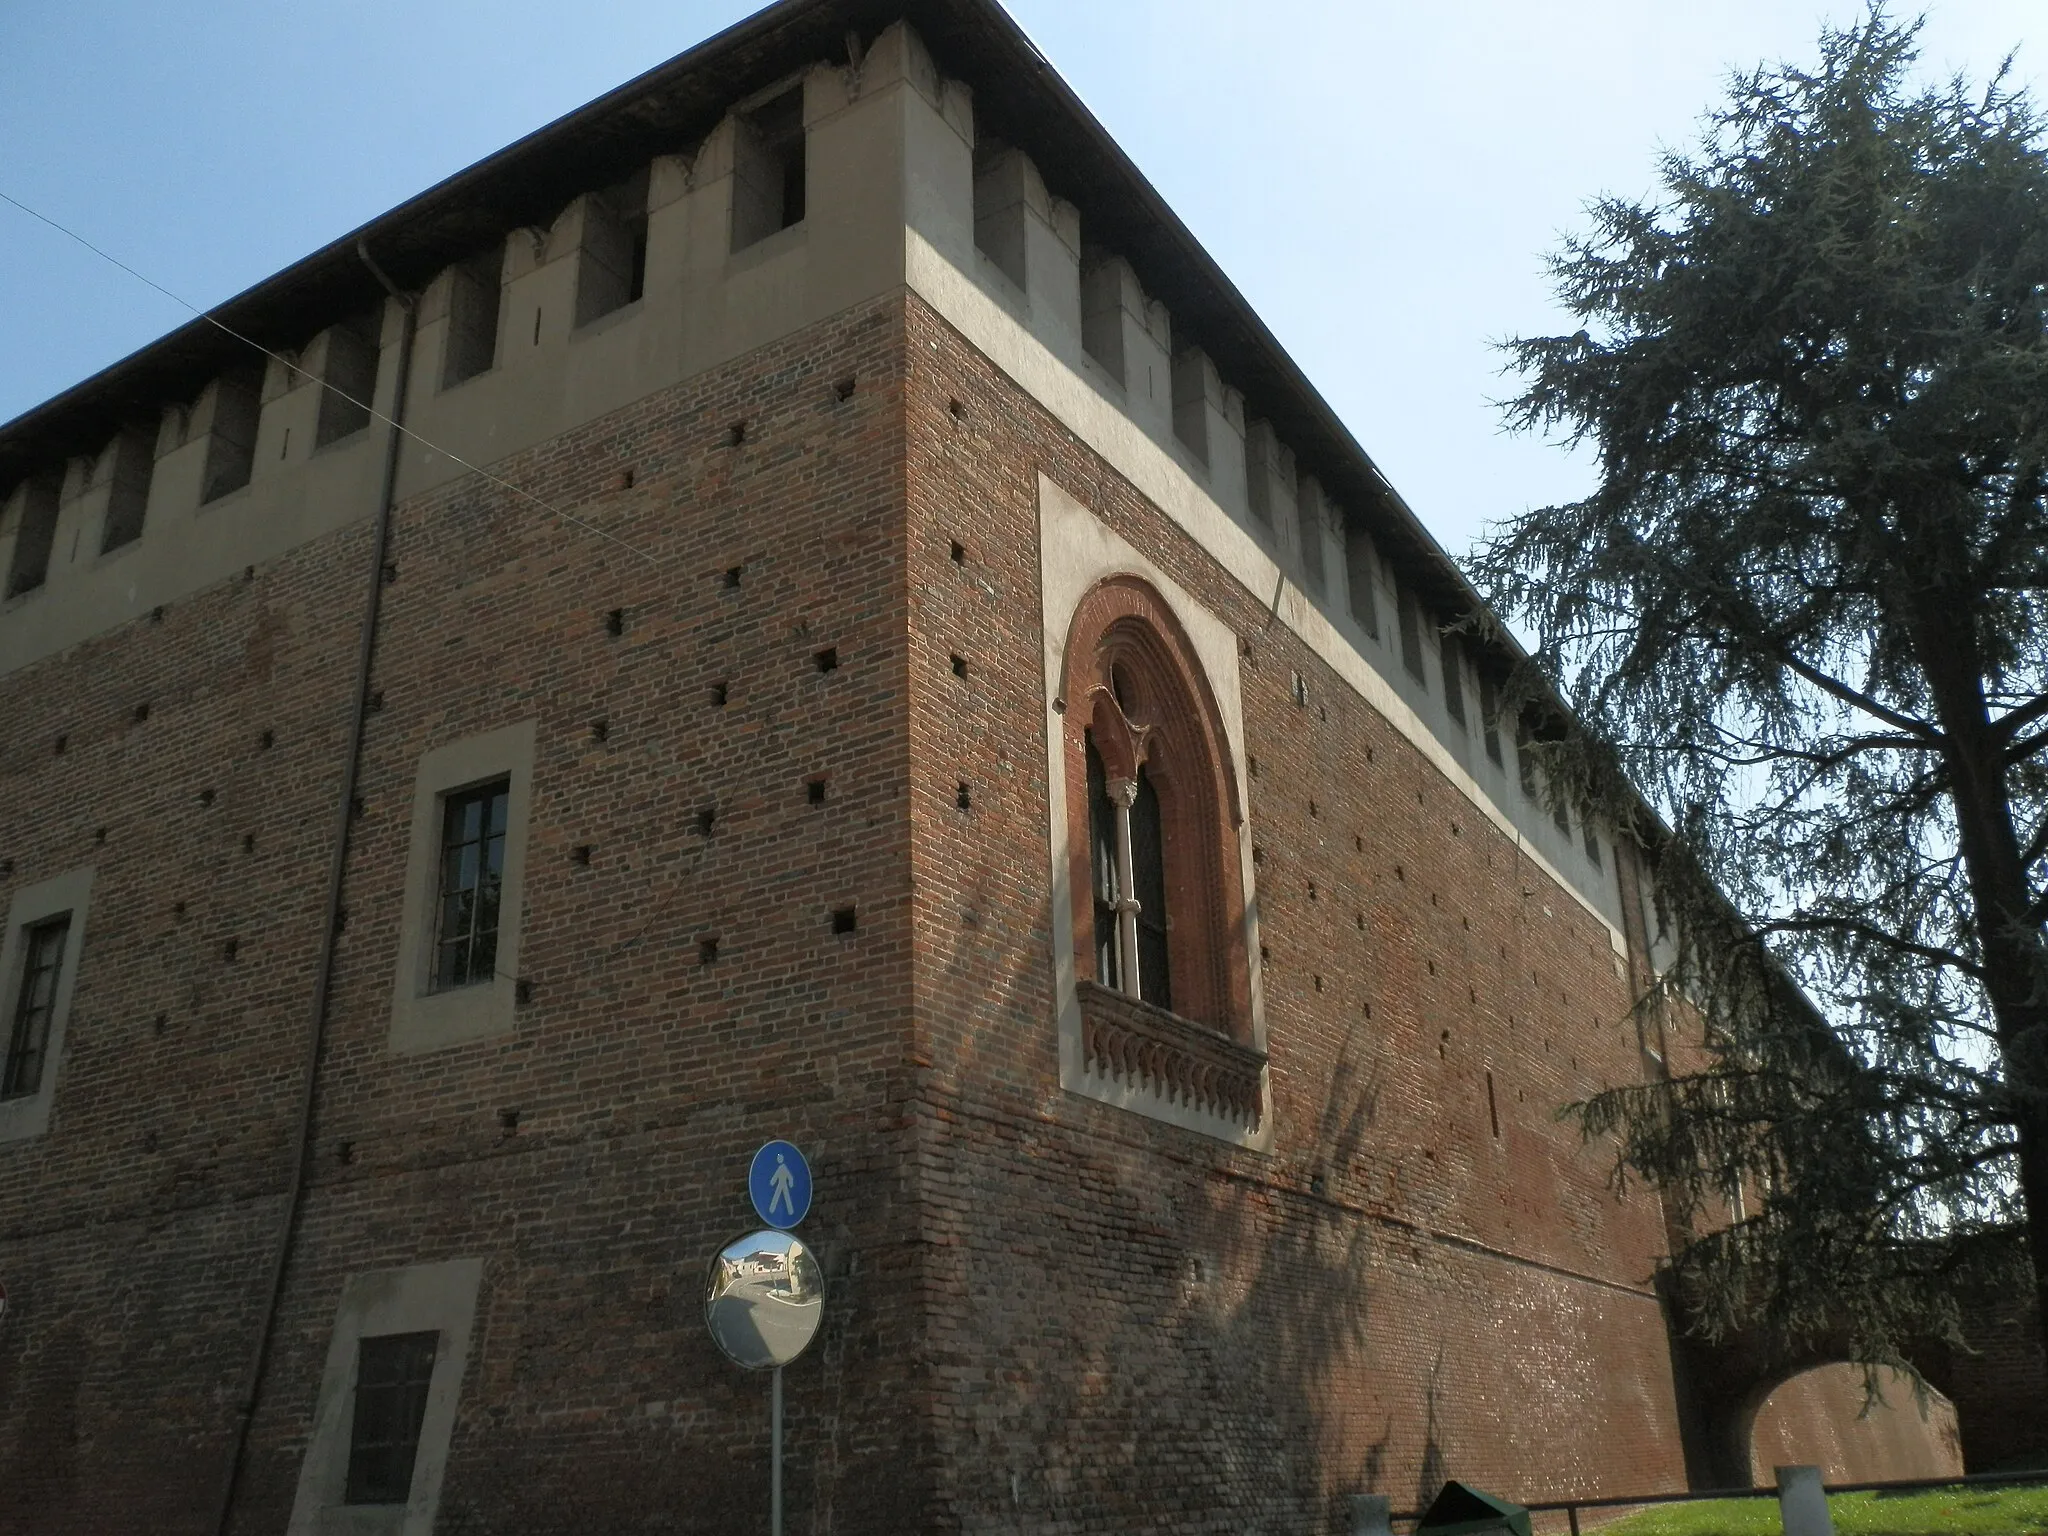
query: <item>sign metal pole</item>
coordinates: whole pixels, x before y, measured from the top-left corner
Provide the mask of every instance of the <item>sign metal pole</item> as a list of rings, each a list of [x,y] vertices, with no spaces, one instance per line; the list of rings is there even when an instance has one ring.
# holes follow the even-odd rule
[[[772,1370],[771,1406],[771,1536],[783,1536],[783,1368],[778,1365]]]
[[[817,1335],[826,1285],[816,1257],[792,1229],[811,1209],[812,1181],[808,1163],[796,1145],[774,1139],[755,1151],[746,1182],[753,1209],[770,1230],[751,1232],[725,1245],[714,1257],[706,1281],[705,1318],[715,1343],[734,1363],[751,1370],[770,1369],[770,1536],[784,1534],[783,1473],[784,1411],[783,1367],[800,1356]]]

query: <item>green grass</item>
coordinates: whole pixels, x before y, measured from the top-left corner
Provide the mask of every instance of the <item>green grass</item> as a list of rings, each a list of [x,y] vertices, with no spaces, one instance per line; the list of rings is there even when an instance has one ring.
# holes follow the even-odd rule
[[[2006,1488],[1959,1488],[1901,1495],[1867,1493],[1832,1496],[1829,1503],[1837,1536],[2048,1536],[2048,1486]],[[1602,1536],[1781,1536],[1782,1528],[1775,1499],[1753,1499],[1660,1506],[1597,1527]],[[1591,1529],[1591,1523],[1582,1515],[1582,1526]]]

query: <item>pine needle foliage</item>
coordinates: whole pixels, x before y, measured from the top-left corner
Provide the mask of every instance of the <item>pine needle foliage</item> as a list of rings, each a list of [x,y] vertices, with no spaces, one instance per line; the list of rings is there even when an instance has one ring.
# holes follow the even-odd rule
[[[1858,1359],[1896,1364],[1912,1339],[1953,1332],[1954,1273],[2000,1253],[2030,1253],[2036,1305],[2048,1290],[2048,225],[2048,145],[2037,109],[2004,69],[1987,86],[1917,81],[1916,34],[1876,5],[1855,25],[1822,33],[1816,66],[1775,65],[1735,78],[1692,149],[1664,156],[1655,201],[1600,200],[1551,261],[1558,294],[1582,329],[1507,344],[1523,386],[1509,419],[1596,449],[1600,483],[1587,498],[1505,522],[1476,557],[1480,589],[1536,638],[1521,701],[1555,689],[1578,721],[1542,749],[1549,783],[1635,824],[1673,950],[1644,1010],[1683,1013],[1706,1050],[1572,1107],[1589,1136],[1618,1136],[1623,1167],[1658,1186],[1683,1244],[1673,1269],[1696,1326],[1710,1335],[1763,1323],[1798,1348],[1849,1332]],[[1637,785],[1665,822],[1640,817]]]

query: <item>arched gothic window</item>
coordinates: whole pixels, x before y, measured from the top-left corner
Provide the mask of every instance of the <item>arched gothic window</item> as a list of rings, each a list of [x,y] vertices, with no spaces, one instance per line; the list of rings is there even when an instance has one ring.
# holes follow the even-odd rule
[[[1149,585],[1131,576],[1103,581],[1080,602],[1069,637],[1063,683],[1076,969],[1086,980],[1244,1040],[1250,1039],[1249,981],[1245,961],[1243,881],[1236,829],[1236,783],[1219,713],[1194,651],[1166,604]]]

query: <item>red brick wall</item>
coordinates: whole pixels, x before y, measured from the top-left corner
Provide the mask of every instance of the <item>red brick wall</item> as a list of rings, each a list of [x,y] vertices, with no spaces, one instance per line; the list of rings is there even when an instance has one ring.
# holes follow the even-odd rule
[[[0,902],[21,886],[88,864],[96,870],[68,1033],[47,1134],[0,1148],[0,1273],[11,1299],[0,1333],[0,1531],[189,1530],[223,1450],[228,1398],[246,1357],[276,1208],[320,915],[363,537],[353,533],[211,590],[0,681]]]
[[[712,1249],[750,1224],[740,1180],[754,1145],[787,1134],[813,1154],[831,1310],[819,1347],[788,1372],[791,1531],[1331,1529],[1342,1493],[1376,1488],[1412,1504],[1447,1474],[1527,1495],[1675,1486],[1681,1473],[1662,1323],[1645,1284],[1659,1243],[1655,1202],[1606,1187],[1608,1156],[1553,1120],[1557,1104],[1636,1070],[1635,1038],[1605,934],[1213,562],[913,300],[859,309],[495,467],[502,475],[653,556],[650,561],[472,479],[409,500],[396,517],[306,1202],[234,1529],[278,1531],[290,1506],[338,1296],[348,1273],[478,1254],[487,1266],[442,1502],[442,1531],[730,1530],[765,1517],[766,1385],[714,1356],[697,1292]],[[0,1272],[14,1303],[0,1330],[0,1536],[207,1529],[287,1168],[368,540],[363,523],[0,682],[0,895],[90,862],[98,876],[50,1133],[0,1151]],[[1043,469],[1254,643],[1243,665],[1277,1149],[1248,1154],[1060,1091],[1054,1055],[1036,528]],[[385,1044],[412,787],[424,751],[525,717],[539,720],[521,968],[532,989],[512,1036],[400,1059]],[[834,937],[829,913],[849,904],[859,931]]]
[[[1558,1104],[1639,1071],[1627,995],[1604,930],[1550,881],[1235,580],[915,300],[911,305],[908,402],[918,1030],[934,1106],[932,1157],[949,1171],[931,1190],[935,1281],[953,1302],[934,1324],[950,1519],[1023,1528],[1118,1529],[1141,1515],[1176,1530],[1335,1529],[1343,1492],[1384,1490],[1405,1506],[1451,1474],[1524,1496],[1679,1486],[1683,1476],[1663,1323],[1646,1283],[1660,1242],[1655,1201],[1607,1188],[1608,1154],[1552,1118]],[[1054,1051],[1037,531],[1042,470],[1252,643],[1242,664],[1265,991],[1278,1141],[1272,1157],[1248,1153],[1059,1092]],[[1491,1068],[1502,1125],[1491,1135],[1484,1076]],[[954,808],[957,779],[975,782],[974,811]],[[1306,710],[1291,697],[1295,671],[1310,681]]]
[[[2039,1317],[2031,1304],[2032,1288],[2022,1281],[2016,1285],[1975,1285],[1961,1297],[1961,1329],[1966,1348],[1943,1351],[1941,1357],[1923,1363],[1951,1398],[1971,1473],[2048,1465],[2048,1353],[2044,1353]]]
[[[901,307],[884,302],[845,316],[496,467],[507,478],[655,556],[651,562],[468,479],[400,507],[385,604],[316,1126],[313,1176],[235,1529],[277,1532],[289,1507],[344,1275],[474,1253],[488,1261],[443,1501],[441,1530],[587,1531],[674,1511],[688,1529],[728,1529],[766,1514],[767,1383],[716,1358],[701,1321],[701,1276],[715,1246],[746,1228],[745,1158],[768,1135],[789,1135],[814,1156],[820,1195],[808,1227],[832,1274],[831,1318],[818,1349],[788,1373],[791,1506],[798,1529],[901,1530],[923,1504],[919,1260],[908,1197],[908,850],[904,792]],[[0,894],[87,862],[99,872],[50,1134],[0,1152],[0,1272],[16,1304],[0,1329],[0,1532],[205,1530],[277,1211],[305,1031],[368,535],[363,524],[0,682]],[[513,1036],[403,1059],[385,1046],[414,767],[431,746],[528,717],[539,719],[522,965],[533,990]],[[858,932],[833,936],[830,912],[856,905]]]

